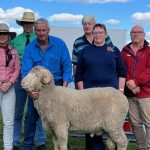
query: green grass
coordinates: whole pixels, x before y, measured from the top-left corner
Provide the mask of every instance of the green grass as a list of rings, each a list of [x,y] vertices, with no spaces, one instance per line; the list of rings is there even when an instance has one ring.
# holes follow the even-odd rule
[[[70,136],[69,137],[69,144],[71,148],[71,150],[84,150],[85,148],[85,142],[84,138],[78,138]],[[50,133],[47,133],[47,137],[46,144],[47,150],[53,150],[53,148],[52,137]],[[4,149],[3,148],[3,132],[2,134],[3,127],[2,118],[0,114],[0,150]],[[137,145],[134,143],[129,143],[128,146],[127,150],[135,150],[137,149]],[[23,133],[22,131],[22,136],[21,140],[23,141]],[[23,150],[23,148],[21,145],[21,150]]]

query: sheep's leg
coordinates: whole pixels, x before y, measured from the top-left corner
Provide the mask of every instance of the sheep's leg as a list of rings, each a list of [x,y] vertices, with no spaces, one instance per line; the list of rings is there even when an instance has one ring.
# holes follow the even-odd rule
[[[55,136],[53,134],[53,140],[54,146],[54,150],[59,150],[58,142],[57,141]]]
[[[128,141],[126,136],[122,128],[120,130],[119,128],[114,131],[107,132],[110,133],[109,135],[112,140],[116,143],[117,149],[118,150],[126,150],[127,148]]]
[[[108,150],[115,150],[116,145],[115,144],[111,139],[109,136],[108,136],[106,140],[106,145]]]
[[[62,128],[56,128],[58,129],[54,131],[54,136],[55,134],[54,141],[54,146],[55,150],[67,150],[68,135],[68,130],[65,130],[65,129],[61,127]]]

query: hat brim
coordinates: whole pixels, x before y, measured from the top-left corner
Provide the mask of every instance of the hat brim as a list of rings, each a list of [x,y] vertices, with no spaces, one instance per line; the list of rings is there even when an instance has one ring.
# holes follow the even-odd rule
[[[21,20],[17,20],[16,18],[16,23],[21,26],[22,26],[24,22],[28,22],[33,23],[36,21],[27,20],[23,21]]]
[[[17,33],[15,32],[9,32],[11,39],[12,40],[16,37]]]
[[[10,35],[11,40],[13,40],[16,36],[17,35],[16,32],[0,32],[1,33],[8,33],[6,34]]]

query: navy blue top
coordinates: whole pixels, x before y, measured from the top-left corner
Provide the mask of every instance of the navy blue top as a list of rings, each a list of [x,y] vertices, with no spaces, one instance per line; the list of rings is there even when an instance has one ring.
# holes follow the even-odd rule
[[[101,87],[113,87],[117,89],[118,89],[119,77],[121,77],[125,78],[126,76],[126,70],[125,65],[121,56],[119,49],[116,47],[115,46],[111,47],[105,44],[104,46],[98,47],[94,45],[91,45],[84,48],[80,56],[79,60],[77,64],[75,79],[76,79],[76,82],[83,81],[84,85],[84,88]]]
[[[80,56],[80,54],[85,47],[91,45],[91,44],[87,39],[85,35],[82,36],[76,39],[73,45],[72,59],[72,63],[76,65]],[[110,46],[113,46],[113,44],[109,36],[107,35],[105,38],[105,43]]]

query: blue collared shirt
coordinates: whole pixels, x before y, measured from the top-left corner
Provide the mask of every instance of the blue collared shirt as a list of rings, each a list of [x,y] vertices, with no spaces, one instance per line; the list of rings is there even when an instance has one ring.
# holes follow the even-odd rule
[[[38,42],[38,40],[37,38],[34,40],[25,48],[23,57],[22,62],[22,78],[26,76],[31,69],[35,66],[42,66],[50,70],[53,75],[55,82],[61,80],[68,82],[71,82],[72,80],[72,66],[70,57],[68,49],[64,41],[58,38],[53,36],[49,36],[49,43],[47,49],[44,51],[43,52]]]

